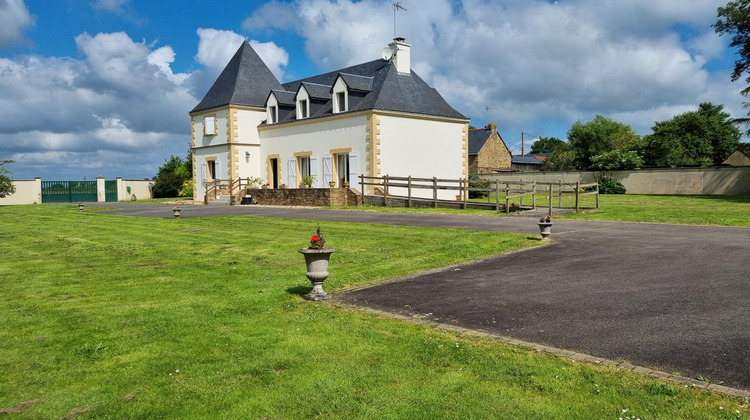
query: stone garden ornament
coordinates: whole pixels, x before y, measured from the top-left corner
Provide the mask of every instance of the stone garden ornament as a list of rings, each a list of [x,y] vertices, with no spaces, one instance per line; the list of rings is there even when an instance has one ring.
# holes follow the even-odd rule
[[[325,292],[322,287],[323,283],[328,276],[328,268],[330,256],[335,250],[335,248],[325,247],[325,241],[318,226],[316,234],[311,237],[310,245],[306,248],[299,249],[298,252],[303,254],[305,258],[307,271],[306,275],[313,285],[313,289],[308,293],[302,296],[305,300],[320,301],[330,299],[331,295]]]
[[[548,216],[540,218],[538,224],[542,238],[541,241],[549,241],[549,237],[551,234],[551,228],[553,224],[549,215]]]

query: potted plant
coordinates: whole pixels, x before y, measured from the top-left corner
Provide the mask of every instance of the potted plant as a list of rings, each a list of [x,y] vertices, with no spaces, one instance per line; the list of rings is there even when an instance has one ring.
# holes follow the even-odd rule
[[[329,187],[331,188],[335,188],[336,186],[336,181],[329,181]]]
[[[269,183],[266,183],[262,184],[261,188],[264,189],[268,189],[270,188],[270,184]]]
[[[179,205],[172,208],[174,216],[174,217],[179,218],[181,213],[181,209]]]
[[[304,175],[301,180],[301,184],[302,188],[311,188],[313,181],[313,177],[309,175]]]
[[[547,215],[546,217],[541,217],[539,220],[538,225],[540,229],[540,233],[542,237],[541,241],[549,241],[549,237],[551,234],[551,229],[552,225],[551,216]]]
[[[302,296],[305,300],[318,301],[330,299],[331,295],[325,292],[322,287],[323,283],[329,275],[328,268],[330,256],[336,249],[329,247],[325,247],[325,240],[322,235],[318,226],[316,234],[312,235],[309,247],[297,250],[304,255],[307,269],[306,276],[313,284],[313,289],[308,293]]]

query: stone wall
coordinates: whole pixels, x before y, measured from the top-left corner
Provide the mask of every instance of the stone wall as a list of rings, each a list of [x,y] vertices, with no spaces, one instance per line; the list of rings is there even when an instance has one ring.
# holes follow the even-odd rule
[[[608,172],[612,177],[621,181],[626,189],[626,194],[683,195],[739,195],[750,194],[750,167],[740,167],[673,168],[646,169]],[[492,174],[482,174],[482,178],[493,182],[498,179],[501,183],[505,181],[569,182],[593,183],[600,172],[591,171],[565,171],[563,172],[512,172]]]
[[[359,192],[350,188],[301,188],[299,189],[247,189],[247,194],[251,195],[260,205],[297,206],[321,207],[332,206],[357,206],[361,204]]]

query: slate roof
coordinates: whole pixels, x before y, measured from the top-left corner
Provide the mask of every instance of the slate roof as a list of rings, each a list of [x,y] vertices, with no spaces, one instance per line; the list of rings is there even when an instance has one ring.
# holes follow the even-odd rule
[[[236,104],[250,106],[264,107],[272,89],[282,104],[288,104],[288,91],[296,94],[303,83],[314,101],[318,103],[314,113],[312,105],[310,118],[323,117],[333,114],[331,94],[333,85],[339,75],[344,79],[350,91],[349,109],[345,112],[355,112],[365,110],[380,110],[470,120],[450,106],[436,90],[428,85],[413,71],[408,74],[399,74],[391,61],[380,59],[291,82],[280,84],[247,41],[241,46],[203,99],[191,112],[195,112],[217,107]],[[289,113],[282,118],[280,114],[281,123],[293,121],[297,118],[294,113]]]
[[[228,105],[240,105],[258,107],[264,107],[267,97],[272,89],[282,90],[282,86],[246,40],[236,52],[202,100],[190,113]]]
[[[308,94],[311,99],[331,99],[331,86],[323,85],[315,83],[307,82],[301,82],[302,86],[304,86]]]
[[[511,163],[514,164],[524,164],[541,165],[545,162],[532,156],[515,156],[511,158]]]
[[[373,79],[375,79],[371,76],[359,76],[346,73],[338,73],[346,84],[349,90],[353,90],[363,92],[368,92],[372,91]]]
[[[294,97],[295,99],[296,93],[294,92],[290,92],[282,90],[277,90],[275,89],[271,91],[275,96],[277,100],[280,105],[285,105],[294,106],[295,102]],[[270,92],[269,95],[270,97]]]
[[[477,155],[486,142],[492,134],[492,130],[489,128],[481,128],[479,129],[473,129],[469,130],[469,146],[468,155],[470,156]]]

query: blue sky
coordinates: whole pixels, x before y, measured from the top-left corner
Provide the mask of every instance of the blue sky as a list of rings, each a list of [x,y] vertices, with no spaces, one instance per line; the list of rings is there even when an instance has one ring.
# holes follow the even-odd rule
[[[393,2],[376,0],[332,0],[173,2],[130,0],[0,0],[0,145],[0,159],[13,159],[14,178],[79,179],[96,177],[150,178],[170,154],[185,156],[190,140],[189,110],[200,100],[242,40],[247,38],[282,82],[374,59],[393,36]],[[693,0],[687,8],[683,0],[434,0],[430,1],[402,0],[405,11],[398,12],[398,32],[412,44],[412,68],[478,127],[492,120],[513,152],[520,152],[521,132],[563,138],[574,121],[590,121],[597,113],[630,125],[641,134],[648,134],[653,123],[696,108],[701,101],[723,104],[733,116],[742,116],[742,84],[729,81],[734,54],[726,48],[728,40],[717,37],[711,26],[725,0]]]

